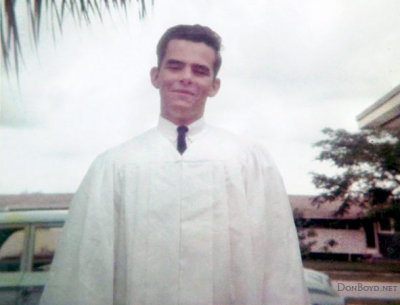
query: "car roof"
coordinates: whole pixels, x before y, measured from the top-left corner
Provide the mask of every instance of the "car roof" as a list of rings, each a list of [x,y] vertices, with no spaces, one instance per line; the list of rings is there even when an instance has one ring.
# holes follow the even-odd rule
[[[18,194],[0,195],[0,211],[6,211],[26,209],[26,210],[47,209],[67,209],[69,206],[73,196],[73,194],[50,194],[34,193],[32,194]]]
[[[329,279],[329,277],[326,273],[312,269],[306,268],[302,268],[304,269],[304,273],[306,277],[312,278],[316,280],[324,280]]]
[[[47,209],[43,210],[24,210],[5,212],[0,212],[0,224],[14,224],[35,223],[49,223],[64,222],[68,214],[68,210],[64,209]]]

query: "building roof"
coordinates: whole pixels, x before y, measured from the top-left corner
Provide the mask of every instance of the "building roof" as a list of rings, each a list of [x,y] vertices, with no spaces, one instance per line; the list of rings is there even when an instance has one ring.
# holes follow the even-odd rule
[[[377,128],[377,127],[393,129],[400,129],[400,85],[399,85],[393,89],[372,105],[366,109],[360,114],[357,116],[357,120],[361,128]]]
[[[338,210],[342,203],[342,201],[338,200],[321,204],[312,203],[314,196],[300,195],[289,195],[289,199],[296,218],[317,219],[354,219],[359,218],[365,214],[365,210],[359,207],[351,206],[347,212],[343,215],[335,215],[335,212]]]
[[[0,211],[18,210],[37,209],[67,209],[71,200],[72,200],[73,194],[68,193],[62,194],[49,194],[35,193],[33,194],[5,195],[0,195]],[[361,208],[355,207],[351,207],[346,215],[340,216],[334,216],[335,212],[337,211],[341,204],[339,200],[318,205],[312,203],[314,196],[300,195],[290,195],[289,198],[292,208],[296,213],[298,218],[330,219],[334,218],[339,219],[351,219],[358,218],[362,215],[363,211]]]

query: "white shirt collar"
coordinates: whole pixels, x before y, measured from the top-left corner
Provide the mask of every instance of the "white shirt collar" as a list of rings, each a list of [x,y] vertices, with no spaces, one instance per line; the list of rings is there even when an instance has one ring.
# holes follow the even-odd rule
[[[172,141],[176,141],[177,135],[177,127],[179,127],[170,121],[160,116],[159,119],[157,128],[162,134]],[[201,117],[201,118],[195,121],[186,127],[188,127],[187,138],[191,139],[196,135],[205,129],[205,121],[203,117]]]

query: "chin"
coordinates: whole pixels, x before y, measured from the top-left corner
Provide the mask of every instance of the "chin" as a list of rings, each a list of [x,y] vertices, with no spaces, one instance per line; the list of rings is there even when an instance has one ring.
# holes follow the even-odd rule
[[[174,111],[170,112],[169,112],[168,116],[166,116],[168,119],[178,125],[187,125],[191,123],[191,122],[195,120],[196,115],[195,115],[186,109],[174,109]]]
[[[188,112],[192,112],[194,107],[194,103],[190,101],[182,100],[178,100],[180,101],[175,101],[174,103],[169,105],[169,109],[173,112],[177,114],[181,114],[184,115],[188,113]]]
[[[172,102],[173,105],[177,107],[192,107],[192,106],[194,103],[194,101],[188,98],[189,99],[178,99]]]

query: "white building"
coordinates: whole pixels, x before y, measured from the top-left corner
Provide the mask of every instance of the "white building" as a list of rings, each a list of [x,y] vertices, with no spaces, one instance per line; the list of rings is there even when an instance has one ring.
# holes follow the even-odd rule
[[[327,202],[319,205],[311,203],[314,197],[302,195],[290,195],[290,200],[297,223],[299,232],[305,232],[312,231],[311,237],[307,237],[306,242],[313,242],[310,253],[312,257],[318,258],[343,259],[347,260],[358,257],[363,258],[368,257],[373,258],[382,257],[381,251],[382,243],[380,240],[382,234],[388,233],[387,230],[391,230],[391,226],[387,227],[383,221],[382,223],[360,218],[365,215],[365,210],[355,206],[350,206],[349,210],[343,215],[337,215],[336,212],[341,205],[341,201]],[[331,240],[335,241],[329,246]]]
[[[380,99],[357,116],[357,120],[359,124],[360,128],[364,129],[369,128],[375,128],[379,127],[383,128],[400,129],[400,85],[399,85],[385,95]]]

